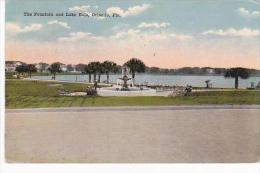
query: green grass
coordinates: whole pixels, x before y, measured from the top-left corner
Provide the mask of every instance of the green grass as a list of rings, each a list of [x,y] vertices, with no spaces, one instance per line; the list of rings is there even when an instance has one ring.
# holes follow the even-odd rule
[[[51,76],[52,74],[48,72],[36,72],[32,73],[32,76]],[[84,75],[82,73],[76,72],[78,73],[70,72],[62,72],[57,74],[62,75]]]
[[[30,75],[35,76],[51,76],[52,74],[48,72],[34,72]],[[12,75],[18,74],[15,72],[5,72],[5,78],[8,79],[17,79]],[[81,73],[66,72],[57,73],[60,75],[85,75]],[[24,76],[27,77],[28,77],[28,73],[24,73]]]
[[[58,86],[50,86],[50,84],[54,84],[55,82],[26,81],[22,80],[6,80],[6,108],[28,108],[51,107],[68,107],[101,106],[131,106],[138,105],[142,106],[155,105],[189,105],[212,104],[260,104],[260,91],[248,90],[215,91],[203,92],[195,92],[190,96],[164,97],[149,97],[145,96],[135,97],[98,97],[100,96],[92,97],[79,97],[59,96],[58,89],[63,89],[71,91],[81,91],[85,90],[89,86],[86,84],[80,84],[62,83]]]
[[[5,72],[5,78],[8,79],[15,79],[13,75],[16,73],[13,72]]]

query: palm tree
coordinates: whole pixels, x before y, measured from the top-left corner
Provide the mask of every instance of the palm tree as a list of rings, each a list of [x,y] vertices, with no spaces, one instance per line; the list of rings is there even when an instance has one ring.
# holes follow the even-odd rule
[[[132,79],[134,84],[135,78],[136,71],[137,72],[142,73],[140,72],[145,72],[145,67],[146,67],[144,63],[140,60],[136,58],[133,58],[131,59],[124,64],[125,65],[129,68],[131,73],[132,73]]]
[[[34,64],[29,64],[27,65],[28,73],[28,74],[31,79],[31,73],[33,72],[37,72],[37,69]]]
[[[104,70],[107,77],[107,78],[106,82],[109,83],[109,74],[112,72],[116,72],[118,68],[117,69],[117,64],[111,61],[104,61],[103,64]]]
[[[100,62],[94,61],[95,62],[90,62],[88,65],[90,70],[93,74],[94,78],[93,76],[94,79],[93,80],[94,83],[96,80],[96,76],[99,70],[100,66]]]
[[[89,83],[91,83],[91,74],[92,72],[89,64],[87,65],[85,65],[84,68],[84,72],[89,75]]]
[[[98,69],[97,68],[98,76],[98,83],[100,83],[101,75],[102,74],[104,73],[104,67],[103,63],[99,63],[97,67]]]
[[[49,68],[47,69],[53,74],[52,78],[54,81],[56,77],[56,73],[62,72],[60,65],[60,63],[58,62],[54,62],[56,63],[51,64]]]
[[[235,89],[238,89],[238,83],[239,77],[243,79],[245,79],[249,78],[250,74],[249,70],[245,68],[238,67],[236,68],[232,68],[227,70],[225,74],[225,77],[230,77],[235,78]]]

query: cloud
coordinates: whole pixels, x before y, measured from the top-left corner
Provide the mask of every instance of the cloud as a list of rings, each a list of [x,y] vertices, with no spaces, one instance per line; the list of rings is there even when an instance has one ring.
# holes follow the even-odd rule
[[[117,7],[110,7],[105,11],[110,15],[112,15],[114,13],[118,14],[122,17],[132,16],[137,15],[142,13],[151,7],[151,5],[149,4],[141,4],[143,5],[139,5],[131,7],[130,7],[126,10],[121,9],[123,8]]]
[[[172,34],[169,34],[170,37],[180,40],[184,41],[185,40],[190,40],[194,38],[190,35],[182,34],[170,33]]]
[[[130,26],[130,24],[126,23],[121,23],[117,25],[115,25],[110,29],[115,32],[120,31],[127,30]]]
[[[140,14],[147,10],[152,5],[148,4],[141,4],[143,5],[138,5],[130,7],[126,10],[121,9],[123,8],[117,7],[111,7],[107,8],[106,13],[109,15],[113,15],[113,13],[119,14],[121,17],[132,16]],[[77,13],[81,13],[88,14],[89,17],[95,18],[99,20],[102,20],[106,18],[107,17],[101,16],[94,16],[91,14],[95,14],[90,10],[94,10],[99,8],[99,6],[81,5],[76,5],[76,6],[69,8],[69,11]]]
[[[158,23],[149,23],[143,22],[137,26],[139,27],[137,28],[164,28],[170,26],[170,23],[166,22]]]
[[[81,13],[90,13],[88,12],[90,8],[90,6],[88,5],[84,5],[80,6],[76,6],[69,8],[69,11]]]
[[[252,18],[260,17],[260,11],[254,11],[250,12],[250,11],[244,8],[238,8],[237,10],[240,15],[243,16],[247,17]]]
[[[193,37],[191,35],[181,34],[173,32],[166,32],[164,33],[144,33],[142,37],[147,40],[170,40],[187,41],[193,39]]]
[[[48,24],[51,25],[56,24],[62,27],[69,29],[72,28],[67,24],[69,23],[59,21],[57,20],[52,20],[54,21],[49,21]]]
[[[139,32],[140,34],[140,30],[130,29],[127,31],[125,31],[119,32],[109,38],[119,39],[122,38],[136,36]]]
[[[178,34],[173,32],[158,33],[144,32],[139,31],[141,30],[130,29],[126,31],[123,31],[119,32],[114,35],[110,36],[111,39],[127,39],[131,38],[139,40],[138,39],[149,41],[156,40],[165,40],[174,39],[182,41],[187,40],[189,40],[193,38],[191,35],[182,34]]]
[[[239,29],[239,30],[232,28],[228,28],[230,29],[222,30],[223,29],[215,30],[209,30],[202,33],[204,35],[208,35],[225,36],[242,37],[252,37],[259,36],[259,30],[252,29],[248,28]]]
[[[11,34],[16,34],[30,32],[38,31],[42,29],[43,25],[38,23],[33,23],[29,25],[22,27],[18,24],[13,22],[9,22],[7,23],[6,24],[6,31]]]
[[[92,33],[86,32],[71,32],[68,37],[61,37],[57,40],[62,41],[73,41],[88,40],[99,40],[103,38],[104,37],[100,37],[92,35]]]

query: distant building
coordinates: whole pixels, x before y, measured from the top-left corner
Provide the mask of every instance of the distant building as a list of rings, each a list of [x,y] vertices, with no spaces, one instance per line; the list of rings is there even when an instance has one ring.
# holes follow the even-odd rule
[[[60,66],[60,67],[63,72],[67,72],[67,65],[61,63]]]
[[[6,61],[5,64],[5,71],[8,72],[15,72],[16,67],[21,66],[19,65],[23,65],[26,63],[19,61]]]
[[[79,64],[75,65],[75,71],[78,72],[82,72],[86,71],[84,70],[86,65],[81,63],[82,64]]]
[[[35,64],[36,69],[37,67],[37,72],[48,72],[48,67],[49,69],[50,65],[46,63],[41,62],[37,64]]]
[[[77,71],[77,69],[76,65],[68,64],[67,67],[67,72],[77,73],[80,71]]]
[[[207,68],[206,71],[208,74],[212,74],[216,72],[215,71],[213,68]]]

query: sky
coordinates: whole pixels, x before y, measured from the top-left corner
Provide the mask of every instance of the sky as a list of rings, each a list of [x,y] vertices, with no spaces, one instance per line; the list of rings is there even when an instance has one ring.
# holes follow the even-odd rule
[[[194,67],[203,67],[207,66],[214,67],[243,67],[260,69],[260,0],[181,0],[130,0],[126,1],[120,0],[112,0],[108,1],[102,0],[42,0],[6,0],[6,60],[18,60],[30,63],[46,62],[50,63],[58,61],[69,64],[87,63],[93,61],[100,61],[111,60],[121,65],[131,58],[139,58],[148,66],[155,66],[165,68],[176,68],[189,66]],[[116,14],[121,17],[93,16],[93,14],[110,15]],[[36,16],[40,13],[53,13],[53,16]],[[65,13],[74,13],[78,16],[66,16]],[[31,13],[33,16],[24,16],[25,12]],[[84,14],[86,17],[78,17],[79,13]],[[63,13],[63,16],[56,16],[56,13]]]

